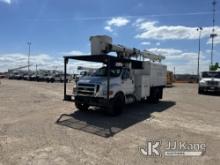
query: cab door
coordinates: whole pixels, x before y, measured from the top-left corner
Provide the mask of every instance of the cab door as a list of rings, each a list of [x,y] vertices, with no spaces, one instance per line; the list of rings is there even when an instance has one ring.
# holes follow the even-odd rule
[[[128,68],[124,68],[122,72],[122,77],[121,75],[122,83],[121,81],[122,87],[122,88],[124,92],[126,95],[129,94],[133,94],[134,92],[134,81],[132,79],[130,71]]]

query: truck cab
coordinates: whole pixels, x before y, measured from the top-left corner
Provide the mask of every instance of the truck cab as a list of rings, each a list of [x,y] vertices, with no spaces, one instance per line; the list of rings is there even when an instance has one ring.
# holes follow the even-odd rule
[[[220,92],[220,71],[204,71],[206,72],[202,72],[201,75],[199,83],[199,87],[198,92],[200,94],[210,91],[211,92]]]
[[[82,77],[77,83],[76,86],[74,96],[75,94],[75,103],[76,107],[80,110],[87,110],[89,106],[95,106],[105,108],[108,110],[110,110],[112,114],[116,114],[120,113],[123,108],[123,107],[126,102],[126,96],[135,94],[134,93],[134,82],[131,76],[129,68],[123,67],[117,67],[115,66],[110,68],[110,74],[109,95],[110,103],[112,107],[106,107],[107,99],[107,78],[108,74],[107,72],[107,68],[106,66],[98,69],[91,75]],[[117,111],[115,110],[118,109]]]
[[[98,69],[92,75],[81,77],[77,83],[77,89],[75,94],[78,96],[88,96],[104,98],[106,97],[107,85],[107,67],[102,67]],[[110,90],[109,94],[110,98],[114,97],[114,96],[117,92],[121,92],[124,94],[132,94],[134,91],[134,85],[130,72],[129,68],[123,67],[111,67],[110,70]],[[91,86],[95,87],[93,88],[93,90]],[[90,88],[87,87],[90,86]]]

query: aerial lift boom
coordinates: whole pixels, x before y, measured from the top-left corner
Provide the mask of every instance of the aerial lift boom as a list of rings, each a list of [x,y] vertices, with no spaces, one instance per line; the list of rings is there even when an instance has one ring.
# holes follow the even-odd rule
[[[146,59],[148,59],[152,61],[160,61],[166,58],[164,56],[155,54],[155,53],[146,50],[142,51],[141,51],[135,48],[128,48],[122,45],[120,45],[112,44],[112,38],[104,35],[105,36],[94,36],[90,37],[91,45],[91,51],[92,55],[103,54],[107,54],[111,52],[116,52],[117,56],[120,58],[127,58],[129,59],[133,57],[134,58],[142,57]]]

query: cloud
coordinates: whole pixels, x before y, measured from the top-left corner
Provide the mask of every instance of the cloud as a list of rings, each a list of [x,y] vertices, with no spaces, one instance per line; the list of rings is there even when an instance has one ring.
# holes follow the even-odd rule
[[[104,29],[110,32],[113,32],[113,28],[112,30],[111,26],[105,26]]]
[[[27,65],[27,61],[28,59],[26,54],[18,53],[14,53],[10,54],[1,54],[0,57],[0,67],[1,71],[8,71],[6,70],[16,68],[18,67]],[[39,54],[37,55],[31,55],[30,59],[30,63],[33,65],[39,64],[37,65],[41,66],[46,67],[53,65],[56,65],[56,60],[55,60],[50,56],[46,54]],[[35,67],[34,65],[33,67]]]
[[[211,53],[211,49],[209,49],[205,50],[206,53],[209,54]],[[218,51],[214,50],[212,51],[215,53]]]
[[[198,54],[197,52],[188,52],[177,49],[169,48],[152,48],[148,49],[148,50],[157,54],[163,55],[167,58],[166,59],[171,61],[171,60],[175,61],[179,60],[181,62],[182,60],[182,62],[190,60],[197,60]],[[202,51],[201,53],[201,57],[199,58],[204,59],[205,59],[204,53]]]
[[[168,48],[160,49],[162,48],[151,48],[147,50],[157,54],[164,55],[166,58],[164,62],[163,63],[167,65],[168,69],[173,71],[174,66],[176,70],[176,73],[181,74],[186,74],[184,73],[193,74],[197,74],[197,61],[198,53],[196,52],[186,52],[178,49]],[[200,62],[200,71],[208,70],[209,64],[209,60],[207,60],[206,55],[206,53],[202,52],[201,51]]]
[[[63,70],[63,56],[52,56],[48,54],[45,54],[41,53],[43,54],[34,54],[30,56],[30,62],[31,66],[30,69],[34,71],[37,63],[38,69],[43,69],[52,70],[56,69],[57,70]],[[9,54],[0,54],[0,72],[4,72],[9,70],[7,69],[11,69],[23,66],[26,66],[28,62],[27,54],[17,53],[13,53]],[[69,73],[77,72],[78,65],[79,66],[84,66],[93,68],[97,68],[103,66],[99,63],[87,62],[75,60],[70,60],[68,64],[68,68],[67,69]],[[81,51],[74,50],[76,51],[70,51],[75,54],[75,53],[79,54],[80,52]],[[83,53],[83,52],[80,53],[84,54]]]
[[[5,2],[3,3],[11,4],[13,2],[10,0],[0,0],[0,2]]]
[[[195,56],[194,60],[188,60],[187,62],[180,64],[176,65],[172,65],[175,66],[176,72],[176,73],[181,74],[197,74],[197,60],[195,59],[197,59]],[[200,72],[209,70],[209,68],[210,62],[208,60],[202,59],[200,61]]]
[[[110,32],[113,32],[113,27],[120,27],[125,26],[131,21],[126,18],[122,17],[113,17],[113,18],[107,21],[106,23],[107,25],[103,28],[106,30]]]
[[[111,20],[107,21],[107,24],[110,26],[115,26],[119,27],[127,25],[130,21],[128,19],[121,17],[117,17],[113,18]]]
[[[84,55],[89,53],[85,53],[81,51],[75,50],[71,50],[73,51],[63,52],[59,53],[65,56],[66,55]]]
[[[160,42],[156,42],[156,46],[160,46]]]
[[[139,19],[136,19],[134,23],[131,25],[136,26],[137,26],[142,22],[146,20],[142,18],[137,18]]]
[[[149,49],[148,50],[148,51],[153,52],[153,53],[162,55],[166,57],[166,59],[178,59],[182,58],[182,52],[183,54],[182,50],[175,49],[171,48],[161,49],[163,48],[151,48]]]
[[[139,35],[138,33],[135,37],[141,39],[145,39],[164,40],[189,40],[198,39],[199,33],[198,35],[197,27],[193,27],[183,26],[179,25],[175,26],[161,25],[163,26],[157,25],[160,24],[156,21],[145,21],[138,19],[136,21],[136,26],[139,31]],[[209,37],[212,31],[212,27],[204,27],[202,32],[201,34],[201,38]],[[216,45],[219,41],[220,43],[220,27],[218,26],[216,26],[216,32],[218,35],[218,37],[216,37]]]
[[[151,42],[141,42],[141,45],[151,45]]]

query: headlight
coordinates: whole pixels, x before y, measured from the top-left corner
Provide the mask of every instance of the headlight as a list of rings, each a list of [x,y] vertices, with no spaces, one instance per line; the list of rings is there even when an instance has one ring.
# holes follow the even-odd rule
[[[206,82],[204,81],[200,81],[199,84],[202,85],[206,85]]]
[[[107,96],[107,84],[104,84],[104,82],[101,90],[104,96]],[[115,93],[114,92],[112,89],[113,85],[111,84],[110,83],[109,90],[109,96],[111,96]]]
[[[113,95],[113,91],[111,90],[109,90],[109,96]],[[108,95],[107,94],[107,90],[104,90],[103,93],[104,96]]]

